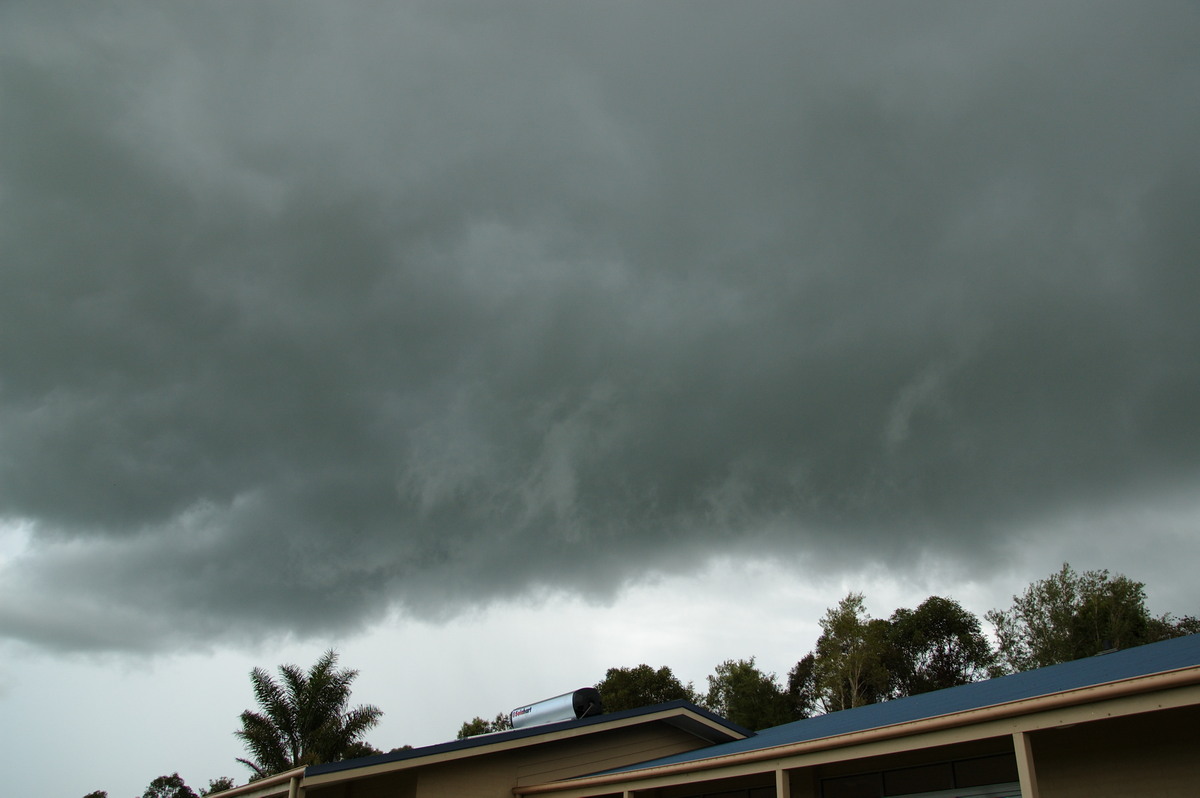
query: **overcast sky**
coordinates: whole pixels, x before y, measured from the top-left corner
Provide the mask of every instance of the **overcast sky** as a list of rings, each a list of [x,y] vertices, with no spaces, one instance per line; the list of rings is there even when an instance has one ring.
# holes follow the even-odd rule
[[[389,718],[381,748],[449,739],[462,720],[592,683],[611,665],[667,664],[699,683],[720,659],[756,654],[781,674],[813,644],[818,616],[848,590],[864,590],[876,615],[940,592],[981,614],[1063,563],[1111,568],[1146,582],[1154,611],[1200,612],[1200,224],[1200,8],[1193,3],[1038,2],[1022,3],[236,3],[4,3],[0,8],[0,655],[0,734],[25,740],[6,774],[64,750],[80,770],[28,782],[27,794],[132,796],[156,776],[179,769],[196,788],[218,774],[246,778],[231,731],[249,698],[248,668],[311,660],[333,644]],[[207,733],[149,757],[165,723]],[[52,724],[38,710],[54,683],[65,686]]]

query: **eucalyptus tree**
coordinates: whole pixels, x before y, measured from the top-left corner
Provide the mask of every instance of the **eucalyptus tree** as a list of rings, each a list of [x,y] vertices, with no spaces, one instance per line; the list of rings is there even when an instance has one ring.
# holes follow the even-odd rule
[[[960,685],[987,678],[996,661],[996,654],[982,631],[979,619],[953,599],[931,595],[915,609],[898,608],[890,618],[887,636],[889,645],[885,653],[894,697],[902,697]]]
[[[1079,573],[1065,562],[1058,572],[1030,584],[1022,594],[1013,596],[1013,605],[1008,610],[992,610],[984,617],[995,626],[1002,666],[1009,671],[1022,671],[1068,661],[1110,650],[1132,647],[1172,635],[1169,617],[1153,618],[1147,609],[1144,584],[1120,574],[1113,575],[1107,570],[1092,570]]]
[[[815,695],[824,711],[833,712],[879,702],[890,696],[888,665],[891,653],[888,639],[889,623],[884,620],[871,618],[866,610],[863,593],[851,592],[834,607],[829,608],[819,623],[822,631],[816,645],[812,676]]]
[[[383,711],[371,704],[349,708],[351,685],[358,674],[357,670],[337,668],[337,652],[331,649],[325,652],[307,672],[294,665],[280,665],[278,683],[265,669],[255,668],[250,675],[254,695],[260,711],[245,710],[240,716],[242,728],[234,732],[243,742],[251,757],[237,759],[253,771],[252,781],[299,766],[324,763],[353,757],[365,750],[361,737],[378,723]]]

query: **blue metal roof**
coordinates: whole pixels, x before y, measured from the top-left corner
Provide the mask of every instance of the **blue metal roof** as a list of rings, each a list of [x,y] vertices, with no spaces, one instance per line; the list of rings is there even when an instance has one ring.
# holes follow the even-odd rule
[[[715,737],[723,736],[727,739],[741,735],[749,735],[753,733],[705,709],[683,700],[676,700],[665,703],[579,719],[522,728],[501,732],[480,735],[444,743],[307,767],[305,771],[306,777],[412,759],[548,734],[565,729],[605,724],[617,720],[655,714],[674,709],[683,708],[711,721],[729,731],[724,736],[718,731],[706,727],[704,731]],[[672,718],[664,718],[668,723]]]
[[[750,738],[715,745],[689,752],[640,763],[606,772],[625,772],[766,748],[862,731],[1081,688],[1134,677],[1159,673],[1200,664],[1200,634],[1197,634],[960,686],[827,714],[762,730]]]

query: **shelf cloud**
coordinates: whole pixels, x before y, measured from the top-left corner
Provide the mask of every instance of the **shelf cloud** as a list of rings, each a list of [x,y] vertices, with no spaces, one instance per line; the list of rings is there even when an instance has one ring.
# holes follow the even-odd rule
[[[1031,529],[1050,542],[1078,507],[1129,513],[1195,489],[1200,479],[1200,103],[1200,11],[1184,5],[1071,4],[977,5],[506,5],[329,6],[312,3],[76,9],[69,25],[42,4],[14,3],[0,14],[0,519],[22,542],[0,561],[0,635],[51,649],[153,651],[208,640],[361,628],[394,611],[429,619],[556,589],[604,601],[632,581],[746,553],[826,563],[1002,562]],[[1150,523],[1138,535],[1176,539]]]

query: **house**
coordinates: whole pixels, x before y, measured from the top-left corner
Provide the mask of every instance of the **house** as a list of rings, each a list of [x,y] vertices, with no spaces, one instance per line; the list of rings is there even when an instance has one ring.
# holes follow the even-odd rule
[[[509,798],[775,798],[877,798],[903,795],[912,798],[1064,798],[1106,796],[1200,796],[1200,634],[1003,677],[817,717],[751,733],[684,701],[528,728],[408,751],[306,768],[234,789],[227,796],[331,798]]]
[[[753,733],[688,702],[676,701],[643,708],[515,729],[414,749],[293,770],[222,793],[222,798],[276,798],[303,795],[307,798],[341,798],[463,796],[488,796],[512,798],[514,788],[625,766],[748,737]]]

